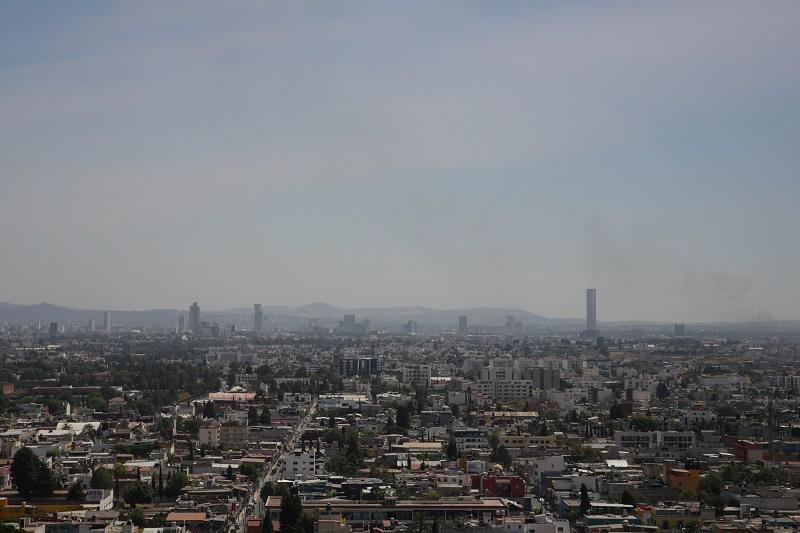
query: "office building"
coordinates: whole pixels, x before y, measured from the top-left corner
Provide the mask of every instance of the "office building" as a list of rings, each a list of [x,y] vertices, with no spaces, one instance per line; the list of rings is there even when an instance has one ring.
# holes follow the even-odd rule
[[[351,314],[346,314],[343,318],[342,329],[343,333],[348,334],[356,334],[356,319],[355,315]]]
[[[338,369],[340,377],[349,377],[375,375],[378,373],[378,360],[374,357],[341,357],[338,362]]]
[[[352,377],[358,375],[358,358],[352,357],[344,357],[339,360],[338,365],[339,375],[342,377]]]
[[[178,318],[178,334],[182,334],[186,329],[185,319],[185,315],[181,313]]]
[[[194,302],[190,307],[189,318],[189,327],[192,334],[197,336],[201,335],[202,331],[202,325],[200,319],[200,309],[198,303]]]
[[[508,315],[506,319],[505,326],[508,331],[511,332],[514,330],[515,322],[516,324],[515,316],[513,315]]]
[[[89,331],[91,332],[95,332],[96,328],[96,321],[93,319],[89,321]]]
[[[259,332],[263,330],[264,326],[264,320],[262,308],[262,304],[254,304],[254,327],[255,331]]]
[[[681,323],[678,323],[674,324],[674,335],[680,337],[686,336],[685,335],[685,324]]]
[[[58,335],[58,323],[56,322],[51,322],[49,325],[49,335],[50,339],[55,339]]]
[[[460,316],[459,318],[458,333],[462,335],[466,335],[468,328],[468,317],[466,316]]]
[[[586,328],[584,331],[584,336],[590,338],[596,338],[599,334],[596,317],[596,289],[592,288],[586,290]]]
[[[110,311],[104,311],[103,318],[103,328],[106,332],[111,331],[111,326]]]
[[[406,334],[412,335],[416,334],[417,330],[417,322],[413,320],[409,320],[405,326],[404,329]]]

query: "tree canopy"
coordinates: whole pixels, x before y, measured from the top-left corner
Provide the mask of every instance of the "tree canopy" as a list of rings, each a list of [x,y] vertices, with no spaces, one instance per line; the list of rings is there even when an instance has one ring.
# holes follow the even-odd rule
[[[28,499],[35,497],[46,497],[51,495],[58,484],[46,463],[37,457],[30,448],[24,447],[14,455],[11,466],[11,477],[19,493],[23,498]]]

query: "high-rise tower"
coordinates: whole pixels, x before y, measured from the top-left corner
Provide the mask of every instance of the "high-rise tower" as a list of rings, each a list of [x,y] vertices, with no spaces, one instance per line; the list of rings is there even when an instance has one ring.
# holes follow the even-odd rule
[[[255,331],[259,332],[263,330],[264,324],[262,306],[262,304],[254,304],[254,327]]]
[[[189,312],[189,326],[191,331],[193,335],[199,336],[202,332],[202,326],[200,320],[200,309],[198,303],[194,302],[191,306]]]
[[[583,335],[590,338],[595,338],[600,334],[597,327],[596,304],[596,289],[590,288],[586,290],[586,328]]]

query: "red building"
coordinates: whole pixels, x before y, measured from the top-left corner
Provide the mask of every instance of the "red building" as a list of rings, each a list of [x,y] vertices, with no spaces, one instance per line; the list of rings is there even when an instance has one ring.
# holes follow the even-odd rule
[[[510,498],[525,497],[525,482],[521,477],[513,475],[498,476],[482,474],[470,475],[471,481],[471,488],[479,491],[480,496],[505,497]]]

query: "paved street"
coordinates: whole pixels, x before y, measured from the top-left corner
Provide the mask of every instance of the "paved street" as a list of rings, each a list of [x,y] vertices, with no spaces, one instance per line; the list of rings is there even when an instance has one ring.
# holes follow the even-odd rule
[[[246,500],[236,509],[236,513],[228,528],[227,533],[237,532],[242,533],[246,532],[246,523],[248,518],[255,517],[260,518],[263,513],[263,502],[260,497],[260,488],[268,481],[276,481],[279,477],[279,469],[285,454],[292,451],[297,440],[303,435],[309,422],[315,416],[317,409],[316,399],[309,407],[303,417],[299,419],[289,438],[267,466],[262,476],[252,486]]]

